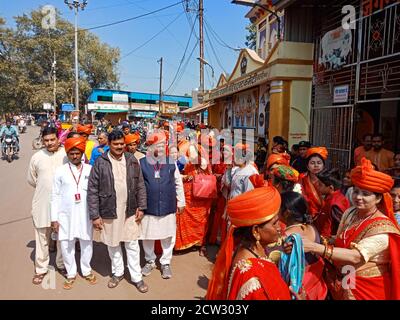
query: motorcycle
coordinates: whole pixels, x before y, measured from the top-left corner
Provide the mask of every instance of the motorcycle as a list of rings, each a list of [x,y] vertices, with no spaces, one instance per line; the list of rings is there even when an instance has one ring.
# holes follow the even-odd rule
[[[39,136],[32,141],[32,146],[33,150],[38,150],[42,148],[43,147],[42,138],[40,134]]]
[[[16,139],[15,137],[10,135],[6,135],[3,139],[2,144],[2,153],[3,159],[6,159],[9,163],[13,161],[16,157],[17,150]]]
[[[100,133],[104,132],[107,133],[107,128],[106,130],[105,126],[101,125],[98,125],[96,128],[96,133],[97,137]]]
[[[20,120],[18,124],[19,133],[21,134],[26,132],[27,128],[25,120]]]

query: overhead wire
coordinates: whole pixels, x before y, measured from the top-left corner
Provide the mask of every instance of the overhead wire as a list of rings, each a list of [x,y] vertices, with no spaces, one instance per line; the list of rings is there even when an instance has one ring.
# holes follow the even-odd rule
[[[227,73],[225,68],[224,67],[221,62],[210,38],[206,27],[204,30],[205,30],[205,34],[213,53],[218,65],[225,74]]]
[[[158,32],[155,34],[149,39],[140,45],[123,56],[120,60],[121,60],[127,57],[133,53],[137,51],[143,47],[154,39],[159,35],[165,31],[171,25],[179,19],[183,14],[184,13],[181,13],[166,26]]]
[[[212,27],[204,17],[205,26],[206,25],[211,32],[212,35],[220,45],[227,48],[237,52],[241,50],[240,48],[234,48],[230,46],[223,40],[221,38],[218,34]]]
[[[192,24],[190,33],[189,38],[186,45],[184,52],[179,64],[178,68],[172,81],[168,88],[164,91],[167,92],[169,91],[176,80],[181,69],[183,63],[185,59],[187,51],[189,47],[190,41],[191,41],[195,25],[196,25],[196,19],[193,24]]]

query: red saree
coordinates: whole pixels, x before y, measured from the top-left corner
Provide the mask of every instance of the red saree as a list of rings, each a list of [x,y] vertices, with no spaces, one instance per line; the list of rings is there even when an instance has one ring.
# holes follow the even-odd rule
[[[338,190],[327,196],[324,200],[324,204],[320,212],[315,219],[314,224],[320,235],[326,238],[328,238],[337,233],[337,227],[338,223],[333,220],[333,209],[335,208],[336,212],[341,211],[342,215],[350,206],[350,204],[347,198],[342,194],[340,190]]]
[[[226,223],[225,219],[222,219],[224,212],[226,204],[226,200],[221,191],[221,180],[217,178],[217,186],[218,194],[215,205],[215,210],[212,221],[210,221],[210,228],[211,228],[210,232],[209,241],[210,244],[216,244],[219,231],[221,234],[221,244],[224,239],[223,239],[226,232]],[[214,174],[218,174],[222,176],[225,173],[227,164],[222,163],[213,165],[212,169]]]
[[[305,175],[300,175],[300,178],[299,183],[300,183],[302,187],[303,195],[305,198],[308,204],[309,210],[309,214],[313,217],[315,217],[321,210],[324,204],[324,202],[321,196],[316,188],[311,181],[309,175],[307,174],[303,174]]]
[[[291,300],[291,296],[287,285],[282,279],[278,269],[275,264],[265,259],[259,258],[251,258],[238,261],[238,262],[232,271],[227,300]]]
[[[303,281],[303,286],[307,296],[307,300],[325,300],[328,291],[327,286],[323,278],[323,273],[325,264],[322,258],[319,258],[317,262],[310,264],[306,265]]]
[[[193,180],[188,182],[184,182],[184,189],[186,205],[184,212],[180,214],[176,213],[176,225],[177,223],[176,237],[175,250],[183,250],[195,246],[200,246],[205,245],[206,241],[207,226],[212,200],[212,199],[195,199],[192,192],[193,184]],[[193,165],[189,163],[186,166],[184,170],[184,175],[193,176],[197,175],[197,171]],[[207,171],[211,172],[210,167]]]
[[[357,243],[364,238],[375,235],[385,233],[389,235],[389,241],[390,263],[379,265],[379,271],[376,266],[356,273],[355,280],[355,287],[345,290],[341,284],[341,279],[337,275],[341,269],[341,265],[335,264],[336,268],[336,277],[330,271],[331,282],[328,281],[330,288],[335,298],[344,299],[369,300],[400,300],[400,233],[398,229],[389,218],[383,217],[378,217],[373,219],[365,221],[358,226],[357,225],[347,230],[345,239],[342,231],[335,240],[335,246],[343,248],[351,249],[351,243]]]

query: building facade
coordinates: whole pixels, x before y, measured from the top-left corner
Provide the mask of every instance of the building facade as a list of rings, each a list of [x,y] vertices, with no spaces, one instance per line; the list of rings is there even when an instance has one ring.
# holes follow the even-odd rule
[[[246,17],[257,26],[257,42],[255,50],[241,49],[237,62],[230,75],[221,74],[217,86],[205,94],[205,100],[208,105],[209,119],[210,126],[220,129],[249,129],[254,130],[254,137],[265,137],[267,141],[278,135],[287,138],[290,145],[309,138],[309,126],[311,102],[314,48],[311,39],[307,42],[302,39],[291,40],[288,34],[290,30],[285,6],[278,7],[278,1],[274,1],[275,6],[271,6],[271,1],[259,1],[263,5],[268,6],[272,10],[278,12],[279,20],[267,11],[257,7],[249,11]],[[280,37],[278,37],[278,25],[280,21]]]
[[[100,113],[105,115],[110,120],[114,123],[120,120],[126,120],[132,118],[156,118],[156,116],[170,118],[179,118],[179,113],[182,111],[192,107],[192,98],[189,96],[182,96],[162,95],[161,111],[160,108],[159,94],[133,92],[117,90],[99,89],[93,89],[87,101],[87,106],[88,110],[96,114]]]

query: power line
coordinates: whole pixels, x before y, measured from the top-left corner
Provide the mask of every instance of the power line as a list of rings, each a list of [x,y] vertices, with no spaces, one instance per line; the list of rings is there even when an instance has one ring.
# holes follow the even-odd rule
[[[207,38],[213,53],[216,59],[217,63],[221,69],[225,74],[227,73],[220,60],[212,43],[210,38],[208,34],[208,29],[206,26],[205,30],[206,38]]]
[[[222,46],[232,50],[236,52],[242,50],[239,48],[234,48],[230,46],[223,40],[221,38],[218,34],[212,27],[205,18],[204,20],[206,25],[209,29],[211,32],[211,33],[218,43]]]
[[[154,35],[148,40],[143,43],[131,51],[129,52],[120,59],[120,61],[128,56],[133,53],[137,51],[153,40],[155,38],[163,32],[171,25],[180,18],[183,14],[184,13],[180,13],[179,15],[166,26],[161,30]]]
[[[183,49],[183,46],[174,34],[167,28],[166,29],[166,30],[175,40]],[[147,9],[137,4],[130,1],[131,0],[125,0],[132,4],[139,8],[139,9],[143,10],[147,12],[150,12]],[[165,26],[161,20],[156,16],[153,17],[156,19],[164,28]]]
[[[177,85],[181,80],[182,79],[184,74],[185,74],[186,69],[192,57],[195,50],[199,44],[200,43],[196,42],[185,64],[181,72],[180,73],[178,80],[176,81],[174,86],[172,92],[174,92]]]
[[[185,49],[176,73],[173,79],[173,80],[168,88],[168,89],[165,90],[167,93],[172,86],[176,80],[179,72],[184,61],[186,54],[187,51],[192,37],[195,25],[196,19],[192,25],[191,30],[188,41],[187,42]]]
[[[173,7],[178,5],[182,3],[183,0],[182,0],[178,2],[162,8],[156,10],[140,15],[130,18],[113,22],[111,23],[101,25],[89,28],[79,30],[80,32],[83,31],[93,30],[97,29],[111,26],[134,20],[162,11]]]

